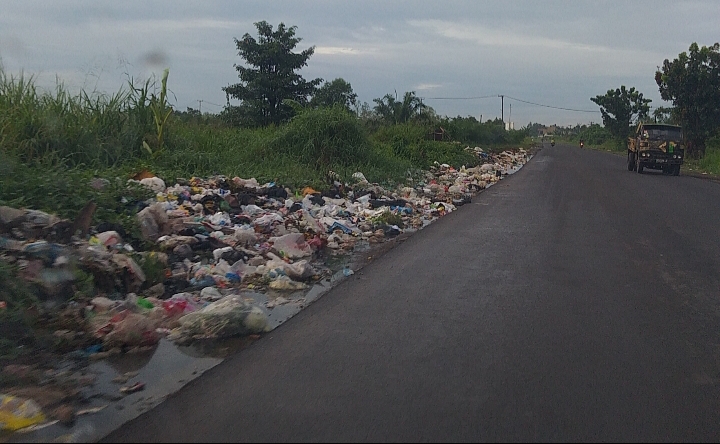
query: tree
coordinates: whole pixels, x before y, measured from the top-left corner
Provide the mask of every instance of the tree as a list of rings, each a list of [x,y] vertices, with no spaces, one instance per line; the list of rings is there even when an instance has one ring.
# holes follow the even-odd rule
[[[652,115],[653,118],[656,123],[667,124],[677,124],[679,120],[677,116],[677,110],[672,107],[659,107],[654,109]]]
[[[699,48],[697,43],[692,43],[689,48],[689,53],[683,52],[672,62],[667,59],[663,62],[663,66],[656,71],[655,77],[662,99],[673,103],[679,122],[682,126],[688,143],[688,154],[696,152],[704,153],[705,142],[710,137],[720,128],[720,44],[716,43],[712,46]]]
[[[623,84],[620,89],[608,90],[606,94],[602,96],[598,95],[590,100],[600,106],[604,125],[616,140],[626,140],[630,132],[630,125],[635,124],[648,117],[651,99],[645,99],[642,94],[633,87],[627,89]]]
[[[539,135],[541,131],[545,126],[539,123],[535,123],[529,122],[527,126],[521,129],[526,132],[528,136],[534,137]]]
[[[296,25],[288,28],[281,22],[276,31],[265,21],[255,23],[259,36],[258,40],[246,33],[241,40],[235,39],[239,56],[245,60],[247,66],[234,65],[242,82],[222,88],[228,97],[228,109],[223,113],[236,123],[259,126],[277,125],[290,119],[294,113],[293,108],[284,101],[288,100],[305,104],[323,79],[306,81],[296,71],[307,65],[307,61],[314,52],[314,46],[299,53],[292,52],[302,39],[295,36]],[[240,107],[231,107],[229,103],[230,97],[240,100]]]
[[[330,82],[325,82],[317,89],[310,102],[310,105],[315,108],[320,107],[331,107],[335,105],[340,105],[351,111],[357,104],[357,94],[354,93],[350,84],[340,77]]]
[[[404,93],[403,101],[397,101],[395,96],[391,94],[387,94],[382,98],[377,98],[373,100],[376,104],[374,110],[382,119],[391,124],[395,124],[404,123],[419,116],[426,107],[422,102],[420,98],[416,96],[414,91]]]

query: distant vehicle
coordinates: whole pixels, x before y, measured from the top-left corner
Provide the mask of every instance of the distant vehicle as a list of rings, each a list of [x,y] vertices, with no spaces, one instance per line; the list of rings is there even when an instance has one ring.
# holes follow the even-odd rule
[[[555,141],[553,138],[551,141],[551,146],[555,146]]]
[[[684,147],[683,132],[681,126],[663,124],[641,123],[637,127],[636,134],[628,139],[627,156],[627,165],[628,171],[636,171],[641,174],[645,168],[662,170],[664,174],[680,175],[680,167],[684,161]]]
[[[583,148],[584,146],[584,140],[581,139],[580,142],[580,147]]]

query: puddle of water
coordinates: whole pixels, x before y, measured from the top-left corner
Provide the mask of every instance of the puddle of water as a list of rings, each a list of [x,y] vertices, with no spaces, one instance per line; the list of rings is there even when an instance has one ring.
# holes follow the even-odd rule
[[[122,425],[162,402],[165,398],[222,361],[222,359],[206,357],[185,352],[180,348],[163,338],[151,352],[120,356],[91,363],[88,372],[97,376],[96,384],[84,395],[89,402],[83,409],[97,408],[105,406],[101,411],[78,417],[72,427],[55,424],[33,432],[13,434],[8,442],[28,443],[41,442],[91,442],[96,441]],[[119,391],[122,386],[130,385],[136,382],[146,383],[144,390],[124,396]],[[137,376],[132,377],[122,384],[112,382],[114,378],[128,372],[137,372]]]

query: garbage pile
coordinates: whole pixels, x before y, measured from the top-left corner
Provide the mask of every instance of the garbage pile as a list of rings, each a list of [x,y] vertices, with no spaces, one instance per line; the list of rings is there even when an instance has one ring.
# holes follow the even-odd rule
[[[473,195],[528,161],[528,153],[523,149],[492,154],[469,148],[486,162],[474,168],[455,169],[445,164],[436,164],[422,179],[391,190],[369,182],[361,172],[355,173],[349,183],[341,183],[335,175],[326,190],[305,189],[291,190],[274,183],[259,184],[255,178],[223,177],[178,179],[169,187],[160,177],[145,177],[137,182],[153,190],[155,197],[145,202],[137,216],[143,240],[153,246],[150,251],[140,251],[127,240],[123,227],[106,224],[82,228],[83,221],[67,221],[37,210],[0,207],[0,260],[17,265],[21,278],[35,285],[41,293],[41,299],[63,309],[74,320],[56,333],[71,340],[81,335],[91,341],[86,352],[100,357],[135,347],[154,346],[162,335],[178,341],[262,333],[268,328],[267,313],[275,306],[271,301],[260,306],[241,297],[241,290],[288,292],[303,291],[324,276],[323,257],[350,253],[357,245],[383,242],[409,230],[416,230],[469,202]],[[83,280],[91,282],[92,288],[79,298]]]

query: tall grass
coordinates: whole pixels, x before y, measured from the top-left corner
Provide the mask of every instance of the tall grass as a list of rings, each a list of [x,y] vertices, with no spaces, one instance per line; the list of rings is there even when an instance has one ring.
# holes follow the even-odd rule
[[[308,109],[295,116],[290,122],[279,129],[276,136],[266,147],[265,151],[267,156],[280,154],[290,156],[301,162],[311,166],[317,170],[324,170],[329,168],[346,166],[365,161],[371,148],[366,132],[356,117],[343,107],[338,106],[330,108]]]
[[[130,118],[129,108],[131,93],[122,89],[114,94],[88,94],[83,91],[73,96],[59,81],[54,91],[50,92],[39,91],[32,77],[8,75],[0,68],[0,126],[2,133],[0,140],[0,149],[25,162],[31,162],[50,157],[62,159],[72,166],[83,165],[102,167],[115,165],[127,158],[139,156],[143,137],[152,121],[140,122]]]
[[[720,134],[709,139],[706,143],[705,152],[702,158],[698,162],[699,167],[712,174],[720,175]]]
[[[475,166],[478,162],[477,156],[466,151],[463,144],[434,141],[428,139],[431,127],[414,123],[404,124],[382,127],[371,136],[374,143],[387,145],[395,156],[409,161],[415,168],[428,169],[434,162],[445,163],[458,167],[462,165]]]
[[[154,162],[156,172],[168,178],[217,175],[236,176],[247,178],[254,177],[261,182],[275,182],[291,187],[315,186],[322,187],[327,185],[326,173],[331,170],[348,179],[355,172],[360,171],[373,181],[400,180],[413,165],[410,161],[397,156],[383,146],[372,142],[355,116],[340,108],[330,109],[306,110],[281,128],[272,127],[252,129],[222,128],[211,126],[176,124],[168,141],[171,148]]]

